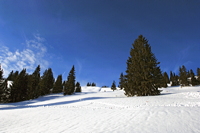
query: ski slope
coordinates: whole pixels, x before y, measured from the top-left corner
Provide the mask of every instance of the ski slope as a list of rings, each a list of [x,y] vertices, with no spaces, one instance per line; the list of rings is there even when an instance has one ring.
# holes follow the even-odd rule
[[[195,87],[170,87],[163,89],[161,95],[157,96],[135,97],[126,97],[121,89],[113,92],[110,88],[90,87],[82,87],[83,92],[68,96],[64,96],[61,94],[55,94],[49,95],[33,100],[15,103],[4,104],[0,104],[0,132],[3,133],[73,133],[145,133],[200,133],[200,86]]]

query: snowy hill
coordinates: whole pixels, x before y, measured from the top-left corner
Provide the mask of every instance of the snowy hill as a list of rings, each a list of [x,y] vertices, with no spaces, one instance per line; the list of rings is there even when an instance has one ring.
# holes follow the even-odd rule
[[[121,89],[113,92],[110,88],[90,87],[82,87],[82,93],[76,93],[75,95],[65,96],[61,94],[55,94],[49,95],[33,100],[15,103],[4,104],[0,104],[0,132],[11,133],[34,133],[38,132],[55,133],[108,133],[114,132],[121,133],[192,133],[200,133],[200,128],[199,124],[200,120],[200,86],[196,87],[170,87],[163,89],[160,96],[134,97],[126,97]]]

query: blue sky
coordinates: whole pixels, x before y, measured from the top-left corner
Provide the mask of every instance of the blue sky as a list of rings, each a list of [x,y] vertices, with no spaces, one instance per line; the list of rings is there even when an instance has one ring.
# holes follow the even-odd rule
[[[21,71],[25,67],[30,74],[40,63],[42,68],[41,73],[49,67],[53,70],[55,79],[60,73],[66,79],[73,64],[75,65],[76,73],[76,80],[80,82],[83,86],[88,82],[94,82],[99,86],[105,85],[110,86],[114,79],[117,83],[121,72],[125,72],[126,68],[126,64],[132,44],[137,37],[141,34],[148,39],[154,53],[160,64],[161,70],[169,73],[170,69],[178,74],[178,69],[180,65],[185,65],[187,69],[192,69],[196,74],[196,68],[200,66],[200,0],[194,0],[189,1],[185,0],[153,0],[151,1],[143,0],[68,0],[2,0],[0,2],[0,62],[4,70],[5,77],[12,70],[17,70]]]

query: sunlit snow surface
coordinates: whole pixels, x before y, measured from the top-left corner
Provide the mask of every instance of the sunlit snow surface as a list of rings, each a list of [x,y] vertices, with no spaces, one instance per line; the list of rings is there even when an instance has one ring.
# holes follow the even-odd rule
[[[64,96],[61,94],[55,94],[49,95],[33,100],[15,103],[4,104],[0,104],[0,132],[3,133],[66,133],[138,133],[200,133],[200,86],[197,87],[170,87],[163,89],[162,94],[158,96],[134,97],[126,97],[121,89],[113,92],[110,88],[90,87],[82,87],[83,91],[82,93],[78,93],[70,96]]]

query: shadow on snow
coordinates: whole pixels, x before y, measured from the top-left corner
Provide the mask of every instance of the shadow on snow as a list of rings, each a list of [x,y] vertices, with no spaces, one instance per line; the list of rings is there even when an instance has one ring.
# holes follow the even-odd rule
[[[50,97],[46,96],[48,97],[44,97],[29,101],[25,101],[16,103],[0,104],[1,105],[7,105],[10,107],[3,107],[1,108],[0,106],[0,110],[9,110],[18,109],[31,108],[44,107],[59,106],[63,105],[68,104],[79,102],[87,101],[92,100],[103,99],[112,98],[110,97],[91,97],[83,98],[75,100],[65,101],[53,103],[38,105],[30,105],[28,104],[37,103],[39,101],[45,101],[53,99],[60,97],[61,96],[48,96]]]

